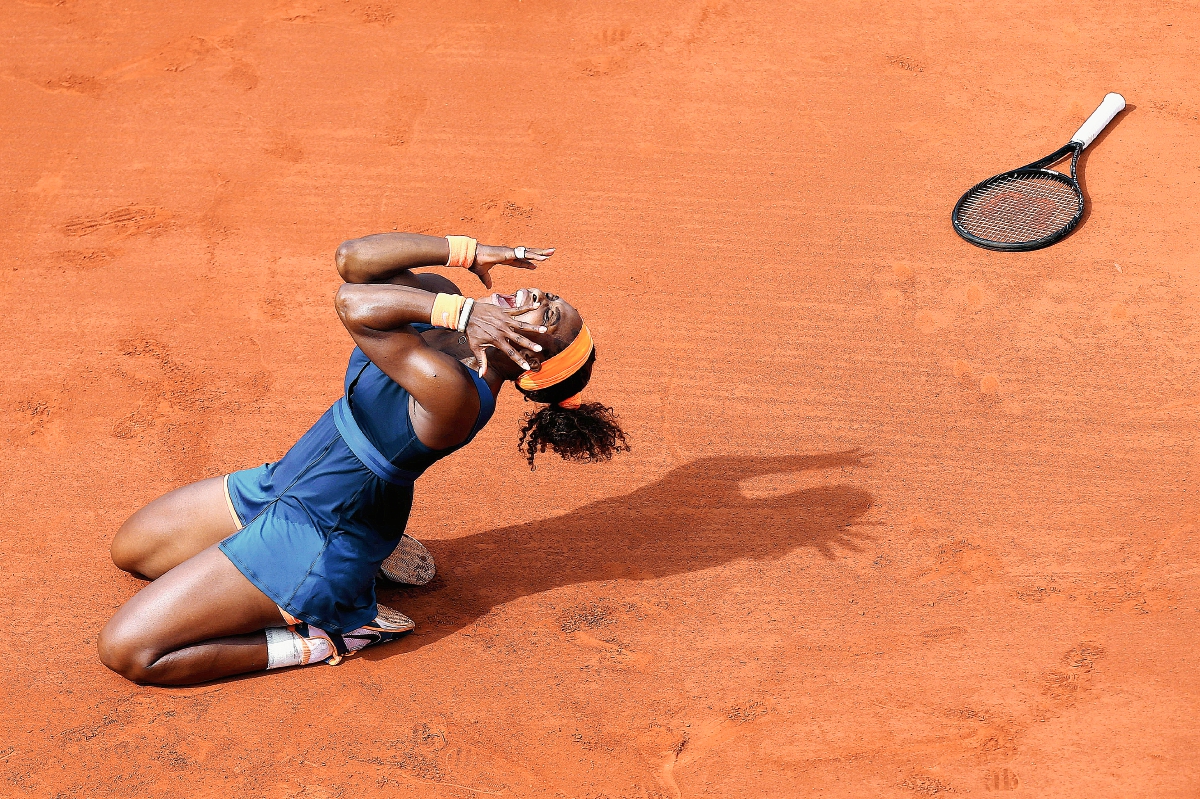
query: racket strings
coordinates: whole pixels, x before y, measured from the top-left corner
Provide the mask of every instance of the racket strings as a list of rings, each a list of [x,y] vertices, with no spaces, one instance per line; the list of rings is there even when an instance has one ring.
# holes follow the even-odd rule
[[[964,231],[980,239],[1003,244],[1012,244],[1037,241],[1053,235],[1073,225],[1082,211],[1082,204],[1072,185],[1060,179],[1036,174],[1005,175],[980,187],[963,201],[958,211],[957,222]]]

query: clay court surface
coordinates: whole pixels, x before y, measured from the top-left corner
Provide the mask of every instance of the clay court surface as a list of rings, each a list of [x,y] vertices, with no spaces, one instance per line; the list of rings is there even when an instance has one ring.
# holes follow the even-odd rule
[[[1200,198],[1199,12],[1192,2],[719,2],[212,2],[171,4],[12,0],[0,8],[0,210],[4,220],[0,343],[5,533],[0,538],[0,796],[77,797],[913,797],[1009,791],[1013,797],[1194,797],[1200,794],[1200,581],[1200,466],[1194,441],[1200,410],[1200,259],[1195,228]],[[276,459],[337,398],[351,342],[332,310],[334,247],[350,237],[395,228],[560,249],[538,274],[497,273],[504,292],[532,282],[572,299],[591,324],[601,357],[589,392],[621,413],[635,450],[604,467],[544,461],[532,475],[514,448],[521,403],[510,389],[478,442],[423,478],[409,530],[435,552],[440,577],[427,589],[381,589],[381,598],[418,621],[411,637],[345,662],[173,690],[138,687],[105,670],[94,654],[97,630],[141,585],[107,560],[113,532],[136,507],[179,484]],[[997,254],[967,246],[949,227],[950,206],[971,183],[1059,148],[1108,91],[1122,91],[1130,105],[1081,160],[1090,213],[1066,242],[1032,254]]]

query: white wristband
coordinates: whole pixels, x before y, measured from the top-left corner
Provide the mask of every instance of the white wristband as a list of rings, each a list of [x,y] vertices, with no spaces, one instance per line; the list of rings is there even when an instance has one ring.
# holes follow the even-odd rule
[[[457,327],[458,332],[462,333],[466,330],[475,301],[473,298],[467,298],[460,312]]]

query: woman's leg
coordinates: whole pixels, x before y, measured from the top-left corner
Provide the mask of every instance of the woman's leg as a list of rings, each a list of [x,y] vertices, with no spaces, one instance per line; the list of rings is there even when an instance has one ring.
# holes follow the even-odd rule
[[[152,582],[121,607],[100,633],[98,647],[102,663],[134,682],[162,685],[191,684],[268,668],[265,628],[283,624],[277,605],[250,582],[214,544]]]
[[[238,528],[227,503],[222,476],[199,481],[172,491],[154,500],[135,513],[122,526],[111,544],[111,555],[115,564],[125,571],[154,579],[235,532]]]

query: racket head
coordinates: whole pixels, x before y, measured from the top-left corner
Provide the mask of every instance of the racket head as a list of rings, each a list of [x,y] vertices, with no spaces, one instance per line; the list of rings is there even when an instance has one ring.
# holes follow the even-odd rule
[[[1077,180],[1060,172],[1030,165],[991,177],[968,190],[955,205],[952,214],[953,228],[963,239],[982,248],[1001,251],[1030,251],[1051,245],[1066,237],[1078,224],[1084,212],[1084,198]]]

